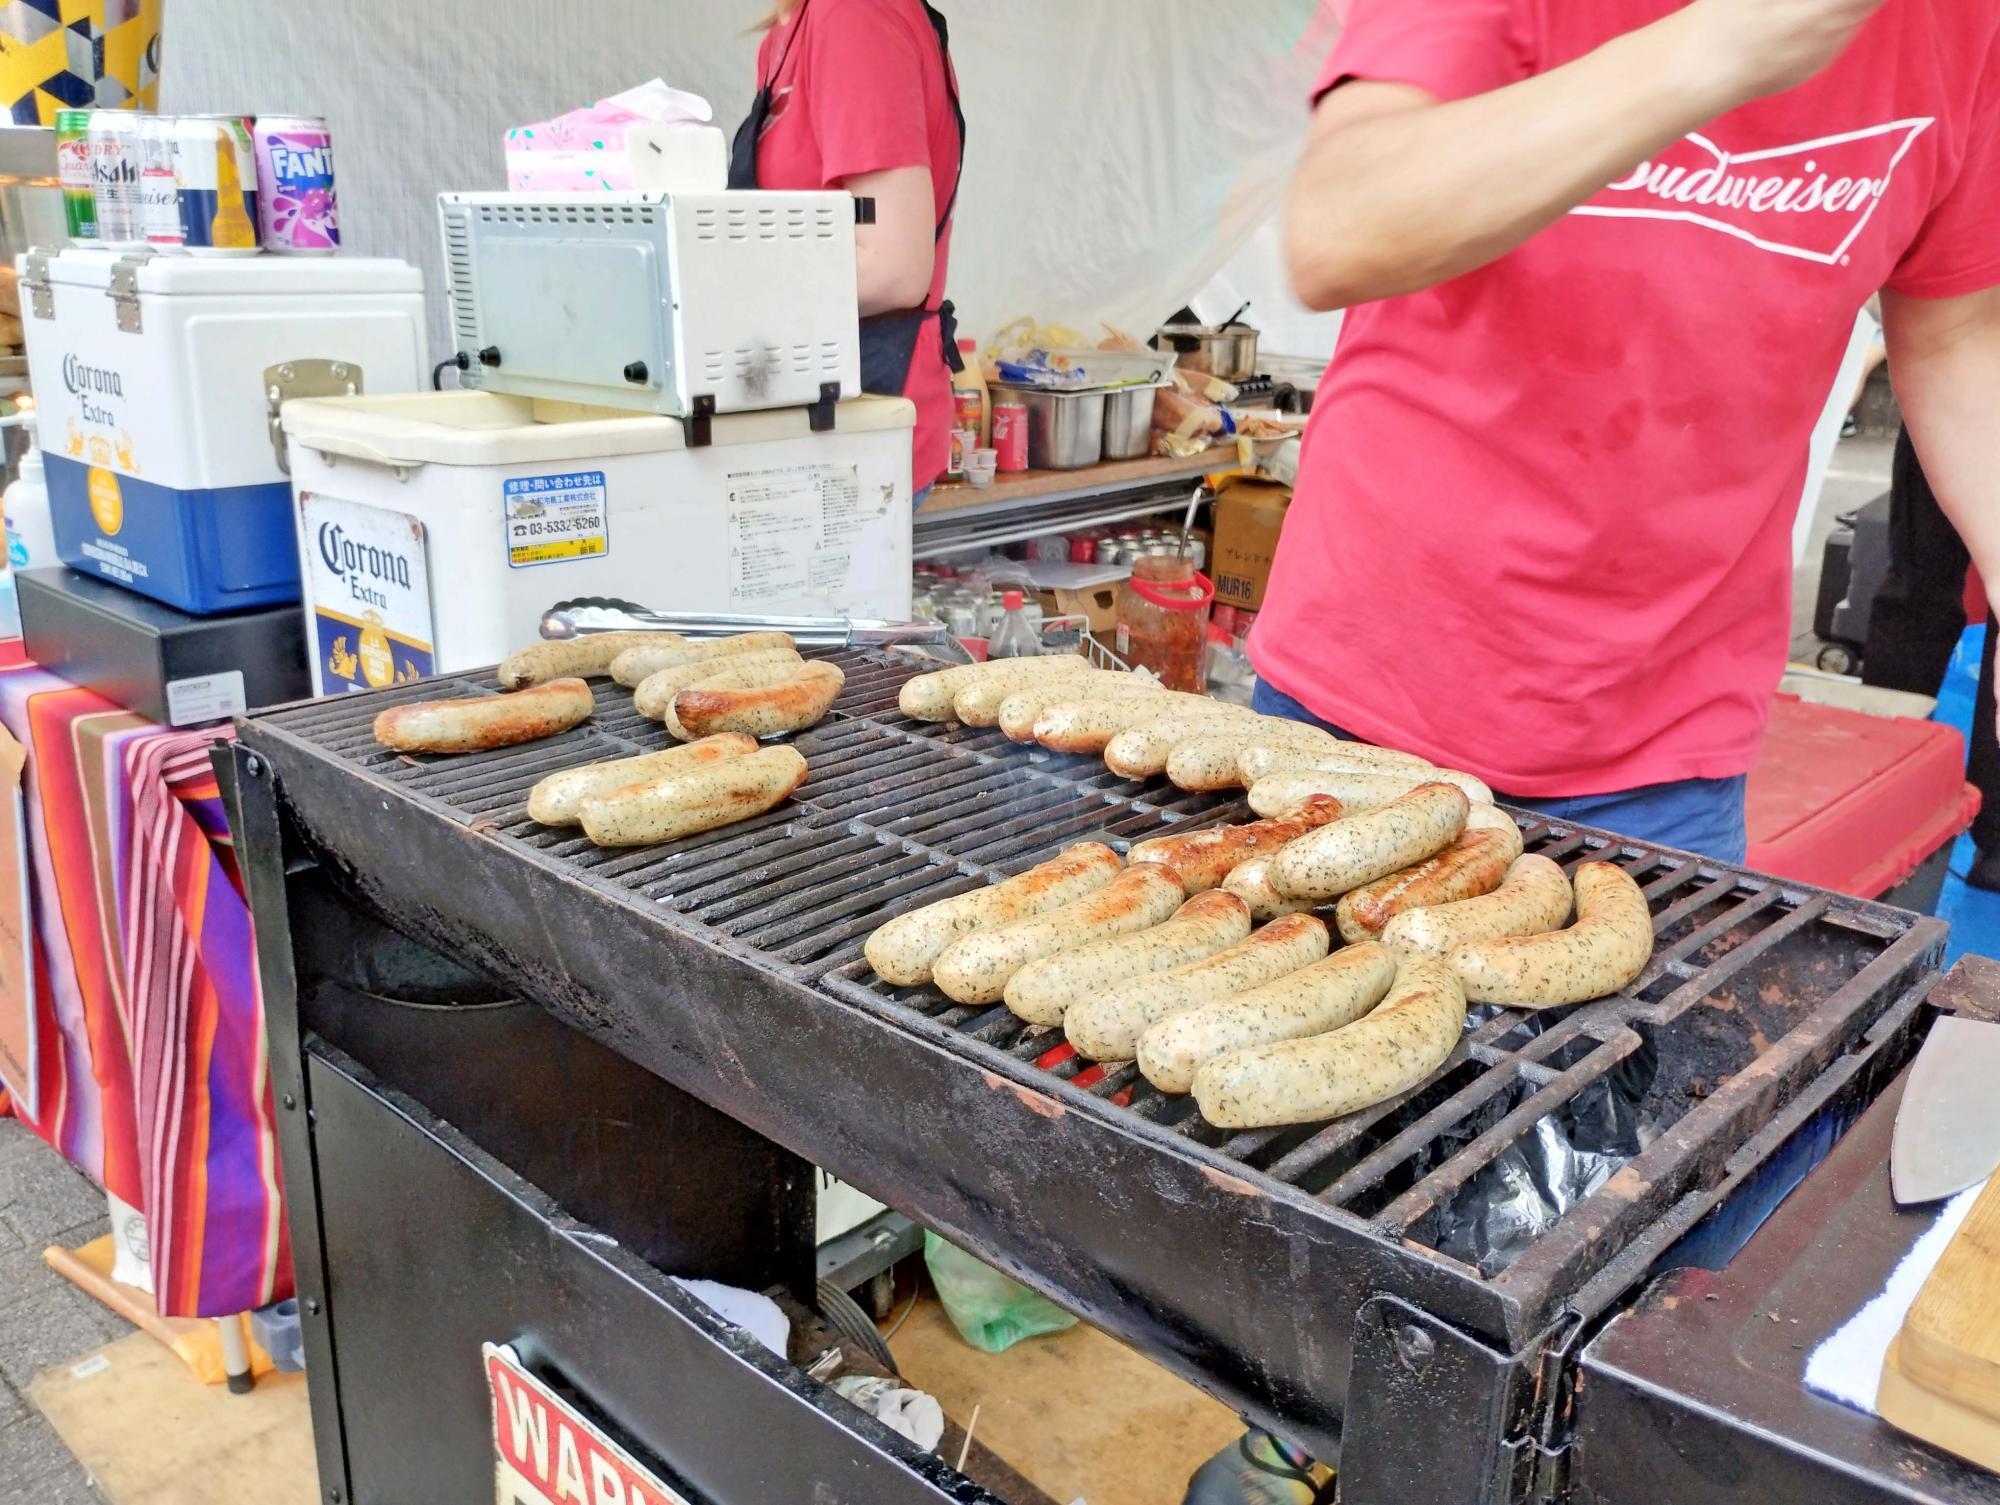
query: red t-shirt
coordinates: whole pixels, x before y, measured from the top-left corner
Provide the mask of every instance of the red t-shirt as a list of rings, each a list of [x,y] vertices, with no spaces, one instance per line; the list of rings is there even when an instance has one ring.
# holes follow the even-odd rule
[[[838,188],[855,175],[912,166],[930,167],[936,212],[942,216],[959,171],[960,145],[937,36],[919,0],[811,0],[767,33],[758,51],[759,80],[767,80],[783,58],[758,152],[758,182],[765,189],[800,191]],[[917,406],[912,478],[917,491],[935,481],[946,469],[952,413],[950,374],[944,363],[938,319],[926,318],[918,334],[904,392]],[[938,244],[926,306],[936,308],[945,288],[951,227],[947,224]],[[787,52],[795,27],[802,28]]]
[[[1740,775],[1752,765],[1789,641],[1791,527],[1806,478],[1808,446],[1862,305],[1879,288],[1949,298],[2000,283],[2000,7],[1957,0],[1889,0],[1835,65],[1799,89],[1743,106],[1674,145],[1499,261],[1427,291],[1351,309],[1314,408],[1293,503],[1250,650],[1261,675],[1324,718],[1530,796],[1602,794],[1674,779]],[[1352,77],[1414,84],[1447,101],[1492,90],[1561,64],[1679,8],[1684,0],[1357,0],[1319,87]]]

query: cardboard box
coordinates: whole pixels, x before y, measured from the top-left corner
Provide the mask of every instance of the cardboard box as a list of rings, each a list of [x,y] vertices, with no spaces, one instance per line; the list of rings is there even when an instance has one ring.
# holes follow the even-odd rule
[[[1272,566],[1292,494],[1290,488],[1272,482],[1245,480],[1229,485],[1214,503],[1214,541],[1209,572],[1216,585],[1216,604],[1254,611],[1262,608]]]
[[[1108,643],[1116,625],[1116,605],[1119,583],[1113,582],[1084,588],[1037,589],[1036,595],[1046,619],[1059,616],[1079,616],[1087,618],[1089,629],[1093,635]]]

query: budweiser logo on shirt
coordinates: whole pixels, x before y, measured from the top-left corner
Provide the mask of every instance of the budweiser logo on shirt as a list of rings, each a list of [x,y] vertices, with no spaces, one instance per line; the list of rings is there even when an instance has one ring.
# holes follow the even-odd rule
[[[1785,146],[1732,154],[1701,133],[1693,133],[1571,212],[1580,216],[1676,221],[1695,224],[1735,237],[1770,253],[1837,265],[1859,237],[1892,184],[1897,169],[1916,139],[1935,122],[1930,118],[1915,118]]]

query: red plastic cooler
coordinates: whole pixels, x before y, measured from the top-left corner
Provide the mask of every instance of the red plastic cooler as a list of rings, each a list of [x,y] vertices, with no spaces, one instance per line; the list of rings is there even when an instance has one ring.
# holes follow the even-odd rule
[[[1749,865],[1755,869],[1867,898],[1881,898],[1928,912],[1934,907],[1953,841],[1968,828],[1980,805],[1980,795],[1964,778],[1965,744],[1956,729],[1932,721],[1862,714],[1779,695],[1761,754],[1748,780]]]

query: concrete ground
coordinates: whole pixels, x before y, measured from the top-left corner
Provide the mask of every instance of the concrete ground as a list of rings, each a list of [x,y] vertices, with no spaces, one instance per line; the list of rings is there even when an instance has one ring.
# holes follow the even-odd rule
[[[109,1230],[103,1194],[15,1120],[0,1118],[0,1505],[105,1505],[104,1498],[62,1442],[21,1393],[30,1378],[48,1367],[73,1361],[133,1329],[53,1273],[42,1261],[41,1251],[52,1242],[73,1248]],[[1892,441],[1877,435],[1842,442],[1817,509],[1813,542],[1794,587],[1794,656],[1810,664],[1818,646],[1810,631],[1822,543],[1835,518],[1865,503],[1887,487]]]
[[[52,1244],[76,1247],[109,1231],[105,1197],[90,1181],[14,1119],[0,1119],[0,1505],[105,1505],[104,1498],[53,1430],[22,1393],[31,1378],[49,1367],[74,1361],[134,1329],[50,1270],[42,1260],[42,1250]]]

